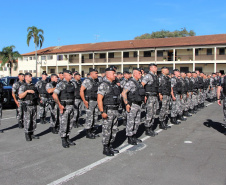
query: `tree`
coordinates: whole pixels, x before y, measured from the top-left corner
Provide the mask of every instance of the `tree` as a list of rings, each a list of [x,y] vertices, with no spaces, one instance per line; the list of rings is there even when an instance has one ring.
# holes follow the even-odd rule
[[[135,37],[134,39],[147,39],[160,38],[177,37],[183,37],[194,36],[197,34],[192,30],[191,30],[188,32],[186,28],[182,28],[181,31],[177,30],[176,30],[172,32],[171,32],[168,30],[163,30],[150,33],[152,34],[146,33],[140,36]]]
[[[27,38],[27,44],[29,47],[30,40],[33,38],[34,39],[35,49],[36,66],[36,78],[37,76],[37,47],[41,46],[40,47],[40,50],[44,41],[44,35],[43,37],[44,31],[41,29],[36,28],[38,27],[32,26],[32,27],[28,27],[27,30],[28,31]]]
[[[18,51],[14,51],[12,50],[16,48],[15,47],[14,45],[10,45],[12,46],[4,47],[0,53],[0,57],[2,61],[1,65],[1,69],[6,63],[10,64],[8,65],[10,72],[10,77],[11,75],[12,71],[11,73],[12,64],[16,64],[16,69],[17,67],[17,62],[16,60],[20,57],[21,57],[20,53]]]

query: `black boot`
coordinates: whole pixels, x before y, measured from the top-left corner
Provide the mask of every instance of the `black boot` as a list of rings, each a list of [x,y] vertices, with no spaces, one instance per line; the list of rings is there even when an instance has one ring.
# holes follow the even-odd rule
[[[112,146],[112,144],[110,144],[109,147],[110,151],[114,153],[114,154],[119,153],[119,150],[114,149]]]
[[[31,131],[30,135],[32,139],[39,139],[39,136],[34,135],[33,131],[32,133]]]
[[[194,106],[194,112],[195,110],[197,114],[198,108],[198,106]]]
[[[132,136],[128,136],[128,144],[135,145],[137,145],[137,143]]]
[[[95,135],[96,134],[92,133],[91,129],[87,129],[86,132],[86,138],[93,139],[95,139]]]
[[[176,117],[171,117],[171,123],[176,125],[181,124],[177,121]]]
[[[184,114],[183,115],[187,117],[191,117],[192,116],[188,111],[184,111]]]
[[[133,135],[132,138],[133,136],[134,141],[136,141],[136,143],[142,143],[142,140],[141,140],[135,137],[137,136]]]
[[[25,128],[24,127],[24,126],[21,120],[19,121],[18,122],[18,127],[21,129]]]
[[[160,123],[159,127],[160,129],[167,130],[167,128],[164,121],[160,121],[159,125]]]
[[[104,145],[103,148],[103,154],[107,156],[114,156],[114,152],[111,151],[108,145]]]
[[[163,122],[165,126],[167,129],[170,128],[172,127],[167,124],[168,120],[164,120]]]
[[[149,128],[150,127],[145,127],[145,135],[153,137],[156,135],[154,131],[152,129],[151,131],[151,127]]]
[[[66,136],[66,140],[68,144],[72,146],[75,145],[77,144],[73,142],[69,139],[69,136]]]
[[[58,134],[58,132],[56,128],[55,127],[51,127],[51,130],[53,134]]]
[[[205,106],[203,102],[201,105],[204,109]]]
[[[182,116],[184,115],[180,115],[179,114],[178,119],[182,121],[186,121],[188,119]]]
[[[40,117],[40,122],[41,124],[45,124],[45,120],[44,117]]]
[[[31,136],[27,133],[25,133],[26,142],[27,141],[32,141],[32,140]]]
[[[62,137],[61,140],[62,138],[62,146],[65,148],[69,148],[69,145],[66,140],[66,137]]]

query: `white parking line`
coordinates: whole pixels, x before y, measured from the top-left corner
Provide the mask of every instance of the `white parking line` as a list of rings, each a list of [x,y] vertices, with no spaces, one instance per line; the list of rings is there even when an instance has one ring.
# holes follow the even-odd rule
[[[206,105],[206,107],[212,104],[214,103],[210,103]]]
[[[5,120],[15,118],[16,119],[15,115],[14,117],[3,118],[0,120]]]

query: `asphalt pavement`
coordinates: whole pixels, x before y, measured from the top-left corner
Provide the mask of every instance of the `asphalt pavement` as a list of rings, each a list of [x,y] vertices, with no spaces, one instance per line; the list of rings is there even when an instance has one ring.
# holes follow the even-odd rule
[[[144,141],[136,146],[128,145],[125,133],[125,127],[119,122],[119,129],[114,146],[120,150],[119,154],[112,157],[107,157],[102,154],[102,149],[101,120],[97,126],[97,132],[100,136],[94,140],[86,139],[83,127],[73,128],[71,135],[72,140],[77,144],[67,149],[62,147],[60,135],[51,134],[49,123],[43,125],[39,124],[35,133],[40,136],[40,139],[29,142],[25,141],[24,131],[18,128],[17,121],[15,115],[15,109],[4,109],[3,114],[2,123],[0,129],[4,129],[4,133],[0,133],[0,185],[12,185],[16,184],[23,185],[63,184],[78,185],[121,185],[125,184],[134,185],[148,185],[152,184],[157,185],[226,185],[226,137],[224,133],[226,130],[221,124],[223,123],[223,113],[222,108],[215,103],[210,103],[206,102],[207,107],[178,125],[172,125],[172,128],[165,131],[157,128],[158,135],[154,137],[145,136],[143,123],[140,125],[137,136]]]

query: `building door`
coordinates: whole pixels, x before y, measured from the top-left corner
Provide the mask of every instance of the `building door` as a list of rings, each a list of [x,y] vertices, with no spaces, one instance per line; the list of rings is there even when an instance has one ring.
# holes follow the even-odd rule
[[[180,67],[180,71],[182,71],[187,73],[189,71],[189,67]]]
[[[195,67],[195,71],[198,70],[199,72],[203,72],[203,71],[202,67]]]
[[[220,70],[218,71],[222,74],[224,74],[224,70]]]
[[[168,53],[168,61],[173,61],[173,50],[169,50]]]

